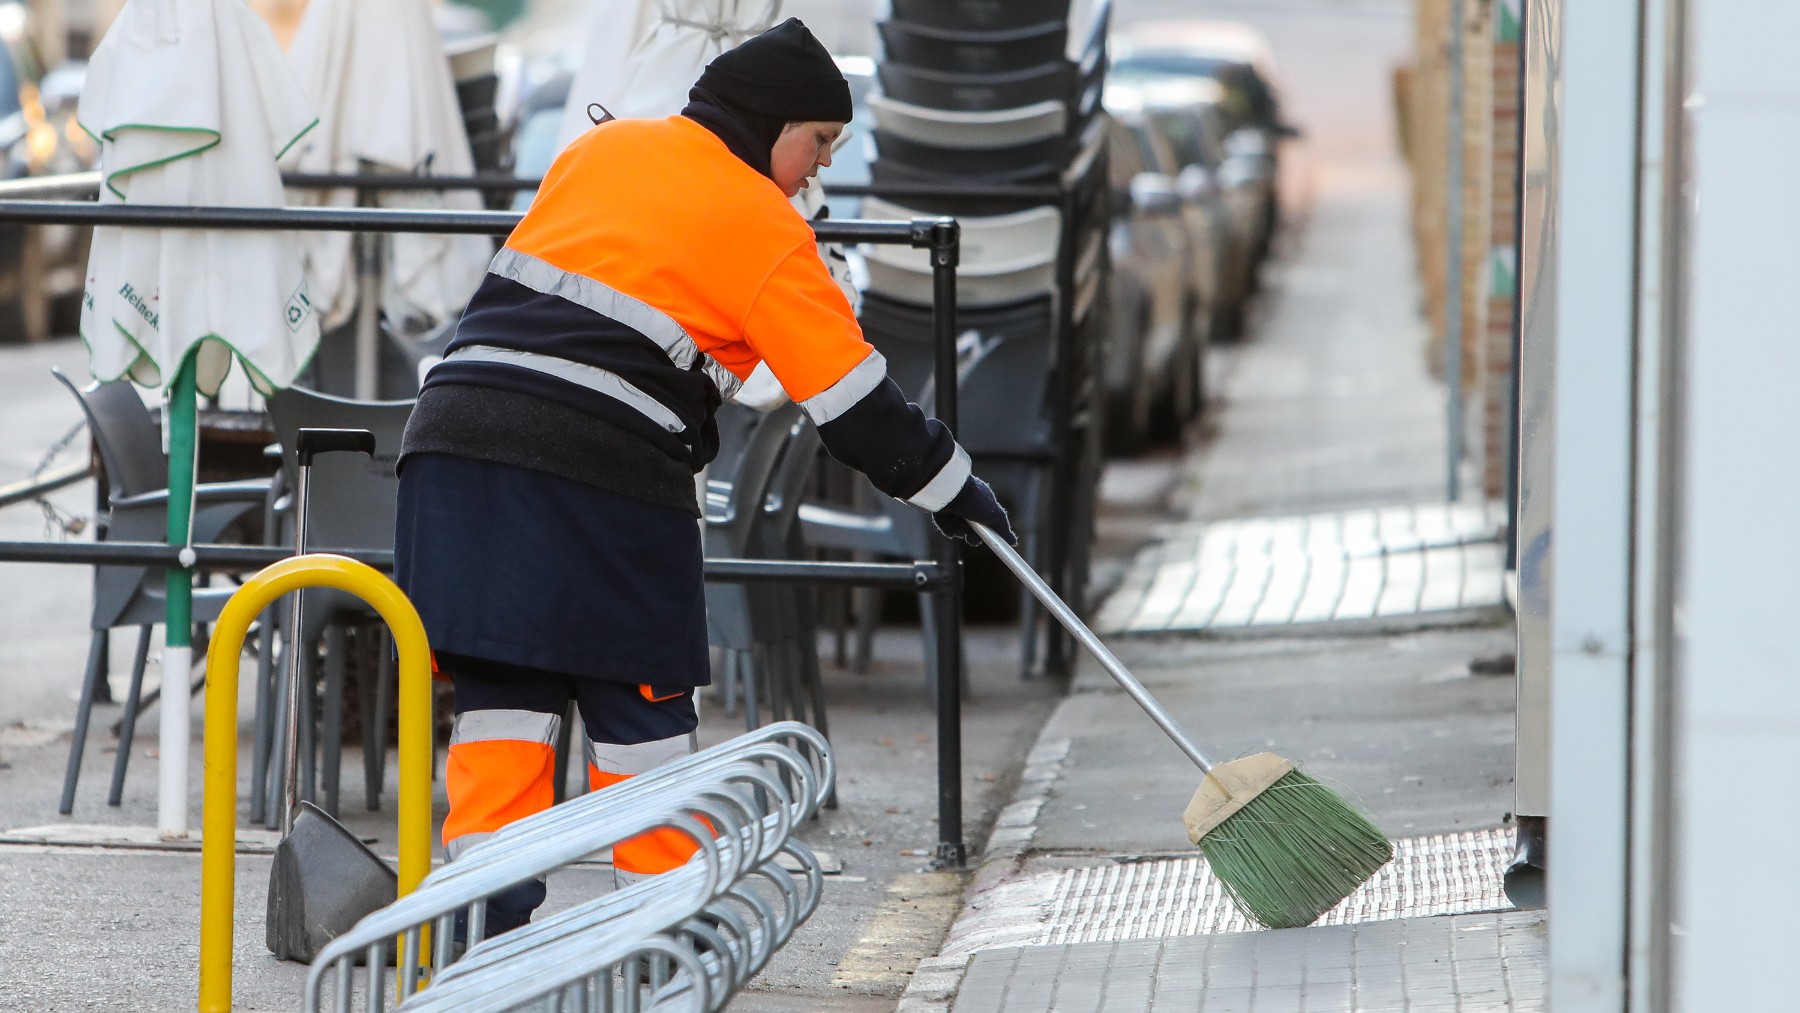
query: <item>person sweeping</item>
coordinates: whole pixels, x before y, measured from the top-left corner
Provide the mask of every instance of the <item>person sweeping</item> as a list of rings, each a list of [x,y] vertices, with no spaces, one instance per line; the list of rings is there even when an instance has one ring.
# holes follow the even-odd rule
[[[509,823],[552,805],[554,742],[572,700],[591,740],[589,784],[599,791],[689,753],[698,719],[692,691],[710,681],[695,475],[718,451],[714,411],[763,363],[817,427],[826,450],[889,494],[931,512],[945,533],[976,541],[972,521],[1015,543],[1006,513],[947,430],[904,399],[821,260],[810,227],[788,202],[822,166],[852,113],[849,86],[825,49],[798,19],[791,19],[721,55],[704,69],[679,116],[605,121],[572,142],[549,169],[530,208],[493,260],[441,361],[429,370],[401,447],[395,576],[422,616],[440,672],[455,685],[454,722],[445,774],[450,806],[442,837],[451,860]],[[620,844],[612,857],[621,884],[679,867],[697,850],[691,839],[667,830]],[[546,895],[541,881],[490,898],[488,935],[523,926]]]

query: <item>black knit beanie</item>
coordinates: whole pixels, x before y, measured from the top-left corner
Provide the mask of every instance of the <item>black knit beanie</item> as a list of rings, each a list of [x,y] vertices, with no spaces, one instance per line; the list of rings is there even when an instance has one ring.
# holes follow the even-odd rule
[[[695,84],[730,105],[786,123],[812,121],[849,122],[854,115],[849,86],[826,49],[798,18],[792,18],[720,55],[707,66]]]

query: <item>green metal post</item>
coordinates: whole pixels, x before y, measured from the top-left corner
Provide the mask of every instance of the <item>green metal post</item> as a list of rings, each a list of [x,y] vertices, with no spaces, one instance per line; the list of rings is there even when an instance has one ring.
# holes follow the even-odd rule
[[[166,570],[166,648],[163,656],[159,746],[158,827],[163,837],[185,837],[188,832],[188,760],[191,734],[188,683],[191,670],[192,569],[185,566]],[[196,463],[197,399],[194,355],[190,352],[179,364],[165,411],[169,449],[168,545],[189,546]]]

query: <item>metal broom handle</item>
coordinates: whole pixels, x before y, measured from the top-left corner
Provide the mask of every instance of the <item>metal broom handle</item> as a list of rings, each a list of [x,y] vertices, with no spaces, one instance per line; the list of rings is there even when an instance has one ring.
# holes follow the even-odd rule
[[[301,697],[299,647],[302,625],[302,591],[297,589],[289,593],[287,634],[283,658],[286,678],[286,706],[288,719],[283,730],[282,754],[283,772],[283,791],[281,817],[281,834],[284,839],[292,833],[299,799],[298,780],[298,745]],[[300,556],[306,552],[307,521],[311,462],[309,457],[296,468],[296,486],[293,504],[295,520],[295,553]]]
[[[286,702],[288,718],[282,743],[284,770],[281,830],[283,838],[291,834],[298,809],[299,752],[298,745],[302,687],[300,683],[300,643],[302,627],[302,589],[290,591],[288,634],[284,660],[287,680]],[[345,451],[374,455],[375,439],[371,432],[364,430],[306,428],[299,430],[296,439],[295,491],[293,500],[296,556],[306,553],[310,492],[310,474],[314,459],[318,454]]]
[[[1163,707],[1016,551],[990,529],[978,523],[970,522],[970,526],[1051,613],[1101,664],[1112,677],[1169,737],[1203,772],[1210,773],[1214,765]]]

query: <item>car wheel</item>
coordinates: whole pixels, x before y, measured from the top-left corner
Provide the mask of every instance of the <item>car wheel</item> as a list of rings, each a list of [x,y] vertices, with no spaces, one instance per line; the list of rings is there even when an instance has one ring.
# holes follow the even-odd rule
[[[1245,337],[1243,304],[1239,303],[1235,305],[1216,307],[1212,315],[1211,332],[1214,339],[1221,342],[1229,341],[1233,342],[1240,341]]]
[[[1140,407],[1143,399],[1135,391],[1116,395],[1109,399],[1105,435],[1105,444],[1110,455],[1127,457],[1133,456],[1142,450],[1148,426]]]
[[[1190,338],[1184,341],[1169,364],[1171,376],[1165,396],[1161,398],[1151,423],[1150,434],[1153,439],[1179,443],[1187,423],[1199,415],[1205,396],[1201,362],[1207,334],[1190,322]],[[1195,330],[1201,330],[1198,335],[1191,334]]]
[[[1116,456],[1132,456],[1143,449],[1151,424],[1151,403],[1139,360],[1130,379],[1123,389],[1109,392],[1107,399],[1106,424],[1103,432],[1104,444],[1109,453]],[[1141,340],[1148,312],[1140,307],[1128,328],[1116,330],[1115,336],[1128,336],[1135,343]]]
[[[1207,381],[1206,368],[1210,346],[1210,315],[1209,313],[1208,340],[1198,341],[1194,345],[1188,368],[1192,392],[1190,419],[1199,418],[1211,405],[1211,391]]]

